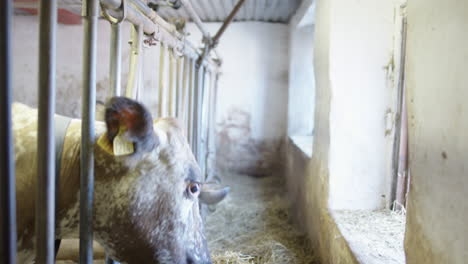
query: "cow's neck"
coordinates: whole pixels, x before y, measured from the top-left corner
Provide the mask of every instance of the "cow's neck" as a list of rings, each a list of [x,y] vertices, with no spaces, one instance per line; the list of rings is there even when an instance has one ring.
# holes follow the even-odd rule
[[[58,229],[57,234],[58,237],[69,236],[74,237],[78,235],[79,217],[79,203],[80,177],[80,161],[81,139],[81,121],[77,120],[72,120],[67,130],[65,139],[63,145],[63,149],[60,168],[59,189],[57,200],[58,211],[57,220]],[[95,146],[95,185],[99,181],[107,167],[112,167],[111,160],[104,164],[98,160],[102,155],[101,151],[98,146]],[[96,135],[98,136],[104,132],[105,128],[101,122],[96,122]]]

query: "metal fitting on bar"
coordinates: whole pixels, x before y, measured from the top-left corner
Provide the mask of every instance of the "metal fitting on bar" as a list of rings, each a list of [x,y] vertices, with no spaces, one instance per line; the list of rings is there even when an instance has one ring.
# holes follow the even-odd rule
[[[101,2],[100,1],[101,12],[102,16],[106,19],[111,23],[114,24],[118,24],[125,20],[127,15],[127,5],[126,0],[122,0],[121,7],[120,5],[121,16],[118,18],[116,18],[110,14],[109,13],[105,5]]]

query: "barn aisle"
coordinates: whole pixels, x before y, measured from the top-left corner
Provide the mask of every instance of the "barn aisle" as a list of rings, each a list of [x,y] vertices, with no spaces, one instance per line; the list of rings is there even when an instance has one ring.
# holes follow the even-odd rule
[[[306,237],[295,230],[289,221],[289,211],[284,184],[282,177],[273,177],[255,178],[244,175],[229,174],[222,175],[223,184],[231,186],[231,192],[225,200],[217,206],[216,211],[208,216],[206,223],[207,238],[213,259],[213,264],[248,263],[274,264],[287,263],[307,264],[316,263],[314,256],[308,248]]]

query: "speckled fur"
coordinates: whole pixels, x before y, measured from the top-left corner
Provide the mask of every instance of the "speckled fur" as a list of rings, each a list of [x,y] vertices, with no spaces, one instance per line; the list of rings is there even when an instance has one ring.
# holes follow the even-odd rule
[[[154,124],[154,130],[160,144],[150,152],[141,152],[125,157],[115,157],[108,154],[95,144],[95,174],[94,231],[95,237],[116,260],[127,263],[211,263],[204,235],[197,199],[187,194],[186,189],[187,184],[186,179],[190,170],[194,171],[193,175],[201,182],[200,171],[180,128],[175,119],[159,119]],[[31,263],[34,249],[34,223],[37,156],[36,148],[37,140],[37,111],[21,104],[13,104],[13,121],[17,178],[18,227],[18,263]],[[66,134],[62,158],[58,197],[57,238],[78,237],[79,215],[79,167],[81,124],[80,120],[72,120]],[[106,129],[104,123],[96,122],[96,137],[102,135]]]

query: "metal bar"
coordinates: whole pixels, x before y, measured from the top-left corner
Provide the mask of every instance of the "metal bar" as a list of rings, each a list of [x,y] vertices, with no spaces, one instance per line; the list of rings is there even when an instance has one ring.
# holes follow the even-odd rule
[[[193,153],[197,161],[199,161],[198,158],[198,111],[199,99],[200,81],[200,77],[201,67],[196,67],[195,69],[194,76],[193,103],[192,108],[193,106],[192,134],[192,147]]]
[[[121,64],[122,66],[121,57],[121,23],[111,23],[111,36],[110,59],[110,70],[109,74],[110,78],[110,85],[112,92],[112,96],[120,96],[121,92]]]
[[[205,169],[206,168],[205,180],[209,178],[212,163],[209,161],[211,161],[212,153],[212,139],[214,135],[212,135],[213,129],[214,120],[213,119],[214,99],[214,90],[216,78],[216,73],[211,73],[209,86],[208,89],[209,92],[207,110],[207,119],[206,126],[207,128],[206,143]]]
[[[403,87],[402,106],[401,124],[400,135],[399,156],[399,160],[397,176],[396,201],[396,207],[398,207],[393,209],[401,210],[406,204],[407,185],[408,173],[407,169],[408,165],[408,137],[407,116],[407,112],[405,91],[405,87]]]
[[[209,122],[209,109],[210,105],[211,85],[210,87],[212,76],[210,72],[206,70],[204,76],[204,83],[202,93],[202,100],[201,105],[202,109],[201,116],[201,123],[200,127],[201,131],[201,137],[200,142],[201,145],[200,158],[204,164],[202,165],[205,178],[206,180],[207,170],[207,166],[208,144]]]
[[[167,22],[140,0],[126,0],[126,20],[135,25],[141,25],[145,34],[158,36],[158,38],[164,42],[166,46],[178,49],[182,48],[181,52],[186,55],[192,57],[198,57],[200,54],[193,44],[186,40],[185,37],[176,30],[175,26]],[[123,1],[121,0],[100,0],[102,7],[116,11],[121,8]],[[211,58],[206,62],[212,67],[217,67],[217,62]],[[215,53],[219,61],[221,59],[217,53]],[[190,13],[191,17],[194,14]]]
[[[216,134],[216,124],[217,102],[218,86],[219,78],[219,73],[216,72],[212,74],[214,74],[213,83],[212,99],[211,112],[212,118],[210,126],[211,136],[210,134],[211,144],[211,148],[210,152],[211,158],[211,168],[215,168],[216,160],[216,142],[215,138]],[[210,175],[207,176],[210,177]]]
[[[189,58],[185,56],[183,66],[182,80],[181,109],[181,119],[186,128],[185,134],[188,139],[188,109],[189,103],[188,99],[189,87]]]
[[[39,3],[37,2],[24,2],[14,1],[14,8],[20,8],[35,9],[39,8]],[[60,1],[58,4],[58,8],[81,8],[81,4],[79,3],[68,3],[64,1]]]
[[[56,190],[55,159],[55,147],[54,124],[55,102],[56,42],[57,0],[52,0],[48,1],[44,0],[40,3],[39,33],[39,71],[38,94],[39,94],[38,117],[38,143],[37,174],[38,180],[37,184],[36,217],[36,263],[45,264],[50,264],[54,263],[55,253],[55,198]]]
[[[174,50],[170,48],[169,53],[169,83],[168,87],[169,91],[168,95],[169,99],[168,106],[168,112],[169,116],[174,117],[175,115],[175,100],[174,102],[175,95],[174,76]]]
[[[390,199],[390,208],[395,209],[399,209],[394,206],[394,202],[397,198],[398,174],[398,169],[400,149],[400,134],[402,123],[402,117],[404,90],[405,68],[406,47],[407,25],[407,21],[406,17],[402,17],[402,21],[401,34],[402,38],[400,48],[400,64],[398,84],[398,90],[396,112],[395,139],[393,145],[393,155],[392,164],[393,176],[391,188]]]
[[[194,9],[190,1],[188,0],[181,0],[182,3],[185,9],[189,14],[191,17],[193,21],[201,32],[204,38],[210,38],[210,34],[209,33],[205,28],[202,21],[201,20],[197,13]]]
[[[209,53],[219,42],[220,38],[234,18],[238,11],[239,11],[245,0],[239,0],[229,15],[225,20],[222,25],[213,38],[210,43],[206,44],[205,48],[202,53],[199,57],[197,63],[197,65],[199,65],[203,62],[205,58]],[[188,1],[186,0],[181,0],[184,1]]]
[[[210,48],[212,48],[218,43],[220,38],[227,28],[232,21],[235,16],[242,6],[245,1],[246,0],[239,0],[231,12],[223,23],[223,24],[219,30],[217,32],[213,38],[213,42],[212,43],[213,47]]]
[[[143,31],[141,26],[132,25],[131,30],[131,51],[130,60],[129,75],[126,90],[126,97],[136,99],[138,92],[139,88],[139,83],[141,71],[142,49],[143,35]]]
[[[160,54],[159,73],[159,86],[158,115],[159,117],[163,117],[165,114],[164,108],[165,104],[165,89],[164,80],[165,66],[164,68],[165,60],[165,49],[164,44],[163,46],[161,42],[160,50]]]
[[[188,122],[187,126],[188,130],[187,137],[190,144],[192,148],[192,153],[194,149],[193,142],[193,129],[194,111],[194,107],[195,81],[195,61],[192,59],[190,59],[189,64],[189,73],[188,94]]]
[[[183,87],[183,79],[182,74],[183,76],[183,70],[181,67],[181,62],[183,58],[178,56],[176,58],[176,78],[175,76],[176,84],[176,111],[175,116],[180,119],[181,117],[182,109],[182,104],[181,99],[182,101]]]
[[[205,28],[203,24],[203,23],[195,10],[191,4],[190,0],[181,0],[182,3],[185,9],[189,14],[193,21],[196,25],[202,34],[204,40],[206,44],[207,45],[211,45],[212,42],[213,44],[213,41],[209,33]],[[221,59],[218,53],[215,50],[215,53],[218,59]],[[213,47],[210,49],[214,49],[214,45]]]
[[[11,110],[12,100],[12,45],[11,41],[12,37],[12,28],[13,0],[4,0],[0,2],[0,128],[0,167],[0,234],[1,238],[0,243],[0,264],[16,264],[16,200],[14,150],[12,126],[12,114]]]
[[[184,37],[176,31],[175,27],[167,22],[158,15],[141,0],[126,0],[127,5],[127,11],[126,20],[135,25],[143,25],[144,34],[145,33],[149,35],[156,33],[162,36],[162,38],[166,40],[168,45],[175,47],[180,46],[185,46],[181,43],[185,42]],[[100,0],[100,1],[106,9],[117,10],[121,8],[123,0]],[[183,53],[189,56],[199,56],[198,52],[194,45],[187,41]],[[37,8],[37,3],[29,3],[15,2],[14,5],[18,8]],[[65,4],[59,2],[59,7],[65,7]],[[215,61],[210,60],[210,64],[216,65]],[[216,52],[216,56],[220,59],[220,58]]]
[[[84,29],[83,56],[83,80],[82,103],[82,118],[80,170],[80,244],[79,251],[80,253],[79,262],[85,264],[90,264],[93,260],[93,228],[92,224],[93,214],[94,182],[94,151],[95,131],[94,127],[96,94],[96,63],[97,39],[98,0],[84,0],[82,9],[83,13]]]

